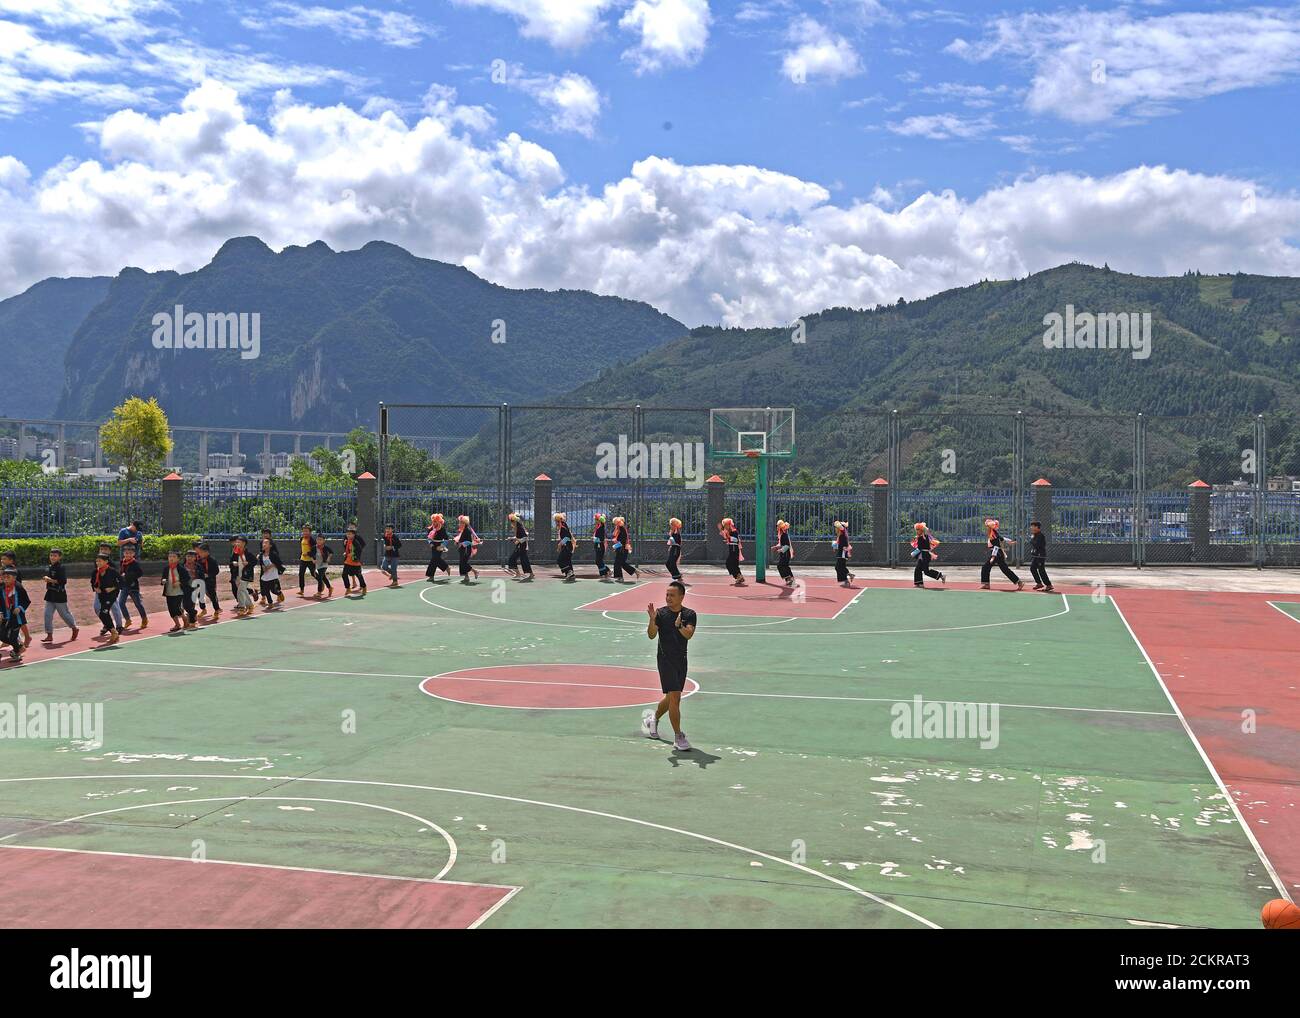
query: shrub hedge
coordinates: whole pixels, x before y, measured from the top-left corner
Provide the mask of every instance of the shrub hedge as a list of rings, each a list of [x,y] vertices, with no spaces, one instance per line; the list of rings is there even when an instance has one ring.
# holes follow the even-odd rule
[[[71,537],[0,539],[0,551],[14,551],[19,566],[42,566],[48,563],[49,550],[53,548],[61,548],[64,562],[92,562],[98,552],[99,544],[106,542],[116,548],[117,534],[109,535],[91,535]],[[185,551],[202,538],[198,535],[156,535],[144,534],[141,557],[146,560],[164,559],[170,550]]]

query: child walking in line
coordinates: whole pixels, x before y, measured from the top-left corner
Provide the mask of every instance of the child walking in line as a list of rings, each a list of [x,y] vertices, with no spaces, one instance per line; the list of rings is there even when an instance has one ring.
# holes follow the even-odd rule
[[[944,574],[931,568],[932,559],[936,557],[934,550],[940,543],[933,535],[924,522],[914,524],[916,536],[912,543],[913,550],[910,554],[915,558],[914,579],[914,587],[924,587],[923,575],[947,583]]]
[[[332,551],[323,534],[316,533],[314,539],[314,575],[317,582],[317,598],[332,598],[333,590],[329,577],[329,564],[332,558]]]
[[[471,558],[476,554],[481,541],[471,525],[469,515],[462,515],[457,518],[460,528],[456,537],[456,544],[458,549],[460,582],[469,585],[471,573],[475,581],[478,579],[478,571],[470,563]]]
[[[855,577],[848,567],[852,552],[852,547],[848,533],[848,522],[836,520],[834,524],[836,535],[832,543],[836,552],[836,579],[842,587],[850,588]]]
[[[596,564],[601,582],[611,582],[610,571],[605,562],[607,539],[605,522],[606,518],[604,514],[599,512],[594,515],[594,527],[592,539]]]
[[[310,524],[302,524],[300,538],[300,556],[298,568],[299,597],[306,597],[305,586],[307,577],[314,576],[315,568],[315,543],[313,535],[313,530]]]
[[[574,540],[572,532],[567,523],[566,513],[558,512],[552,515],[557,531],[557,565],[561,572],[564,582],[577,582],[573,564]]]
[[[7,569],[13,569],[15,577],[15,585],[17,589],[20,605],[23,610],[23,620],[20,628],[24,652],[30,645],[32,640],[27,619],[30,607],[30,597],[24,585],[22,572],[17,565],[15,552],[5,552],[0,555],[0,570]]]
[[[733,519],[725,516],[718,524],[718,531],[726,546],[726,567],[733,580],[732,586],[745,586],[746,582],[742,574],[740,565],[743,555],[740,535]]]
[[[197,541],[192,549],[186,552],[183,559],[183,564],[190,578],[189,584],[191,605],[197,617],[207,621],[207,606],[205,598],[206,588],[203,575],[203,568],[198,559]]]
[[[237,605],[235,613],[237,617],[246,617],[254,613],[254,600],[250,590],[254,576],[256,557],[248,550],[246,539],[240,535],[232,538],[232,553],[229,565],[233,592]]]
[[[779,519],[776,524],[778,539],[777,544],[772,546],[771,550],[776,551],[778,555],[777,565],[779,574],[787,587],[795,586],[795,579],[790,563],[794,556],[794,551],[789,533],[790,523]]]
[[[682,577],[678,564],[682,553],[682,521],[675,517],[669,520],[669,530],[667,538],[668,554],[665,565],[672,579],[681,581]]]
[[[114,627],[111,611],[111,606],[116,604],[120,588],[119,575],[112,565],[108,552],[100,552],[96,557],[95,570],[91,581],[93,589],[98,592],[99,617],[101,624],[107,633],[106,644],[110,646],[119,642],[121,630]]]
[[[90,585],[98,597],[99,613],[99,622],[107,633],[108,646],[112,646],[122,638],[122,631],[113,625],[112,606],[117,604],[117,595],[121,589],[121,581],[117,579],[117,569],[113,569],[113,563],[105,550],[95,556],[95,572],[91,574]]]
[[[353,588],[354,582],[362,598],[366,595],[367,589],[363,571],[361,555],[365,547],[365,539],[358,534],[356,524],[350,524],[347,529],[344,543],[342,576],[346,594],[350,594]]]
[[[191,577],[181,561],[179,553],[173,550],[168,553],[167,565],[163,572],[161,584],[169,615],[174,623],[169,633],[176,633],[186,629],[195,628],[196,624],[190,586]]]
[[[629,531],[623,516],[615,516],[612,522],[614,529],[612,544],[615,553],[614,578],[616,582],[623,583],[623,573],[629,573],[634,577],[639,575],[637,568],[630,564],[629,557],[632,550],[632,544]]]
[[[430,517],[430,527],[427,536],[430,548],[430,561],[426,571],[426,576],[429,582],[437,582],[437,574],[441,571],[447,573],[447,580],[450,581],[450,568],[443,555],[449,550],[451,538],[446,528],[444,516],[440,513],[433,513]]]
[[[143,570],[136,556],[135,544],[127,543],[122,546],[119,574],[120,589],[118,603],[124,627],[129,627],[131,623],[128,600],[134,604],[140,617],[139,630],[143,631],[148,628],[148,618],[140,589],[140,581],[143,577]]]
[[[44,575],[46,587],[44,617],[45,643],[51,643],[53,639],[53,619],[56,612],[71,631],[70,640],[76,640],[79,630],[69,608],[66,588],[67,580],[66,570],[62,563],[62,550],[56,548],[49,551],[49,564]]]
[[[99,639],[107,636],[110,630],[114,630],[120,634],[124,628],[121,610],[115,598],[108,608],[111,616],[112,626],[100,630]],[[92,608],[94,614],[99,618],[101,596],[98,588],[95,584],[94,575],[92,571],[92,591],[93,595]],[[105,555],[111,564],[114,549],[113,545],[106,543],[100,543],[98,547],[98,554]]]
[[[284,597],[281,587],[281,577],[284,571],[284,567],[274,543],[269,537],[264,537],[258,559],[260,570],[259,584],[265,610],[271,610],[283,603]]]
[[[513,531],[513,550],[508,560],[507,569],[516,578],[529,582],[534,579],[528,552],[529,536],[521,518],[517,512],[509,512],[508,521]]]
[[[1042,530],[1041,523],[1035,520],[1031,522],[1031,536],[1030,545],[1031,555],[1030,566],[1032,576],[1035,582],[1034,589],[1049,592],[1054,592],[1054,588],[1045,568],[1046,554],[1046,536]]]
[[[27,626],[26,617],[26,610],[18,580],[19,572],[15,566],[5,566],[0,571],[0,643],[10,648],[12,660],[21,662],[23,652],[27,644],[23,634]],[[117,642],[115,633],[113,642]]]
[[[382,537],[384,548],[381,564],[381,571],[390,576],[391,580],[389,587],[394,588],[400,586],[398,579],[398,566],[400,559],[401,540],[395,533],[393,525],[386,525]]]
[[[198,545],[197,554],[197,564],[203,580],[203,589],[207,601],[211,603],[213,621],[219,620],[221,613],[217,591],[217,584],[220,571],[218,561],[211,557],[211,549],[208,543],[204,542]]]
[[[1014,540],[1002,538],[999,531],[999,520],[989,518],[984,521],[987,537],[987,554],[981,569],[981,589],[990,589],[990,573],[994,564],[1012,582],[1016,584],[1016,590],[1022,590],[1025,584],[1008,566],[1003,544],[1015,544]]]

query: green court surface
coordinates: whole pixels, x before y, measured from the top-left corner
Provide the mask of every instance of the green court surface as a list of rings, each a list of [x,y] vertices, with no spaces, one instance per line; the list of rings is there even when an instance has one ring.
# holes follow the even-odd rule
[[[1274,601],[1269,603],[1279,610],[1293,619],[1300,622],[1300,603]]]
[[[701,689],[683,701],[684,727],[696,748],[680,753],[639,733],[655,649],[644,635],[645,613],[625,610],[624,598],[662,603],[663,577],[649,579],[631,595],[620,594],[619,611],[579,607],[626,588],[551,580],[428,585],[413,571],[399,588],[0,671],[0,700],[104,702],[102,746],[55,740],[0,739],[0,845],[207,860],[517,888],[475,919],[485,926],[1131,927],[1158,924],[1249,928],[1275,894],[1254,848],[1112,602],[1083,595],[866,588],[834,618],[732,613],[745,604],[705,593],[713,580],[688,595],[701,616],[689,672]],[[992,739],[918,727],[899,733],[897,705],[915,708],[916,699],[999,705]],[[77,853],[100,882],[130,880],[140,893],[168,897],[176,868],[147,858],[111,876]],[[345,894],[322,890],[324,925],[384,925]],[[212,906],[221,924],[256,925],[255,910],[235,895]],[[93,878],[73,903],[94,908]],[[25,912],[0,921],[28,925],[43,920]],[[257,894],[277,895],[275,870]]]

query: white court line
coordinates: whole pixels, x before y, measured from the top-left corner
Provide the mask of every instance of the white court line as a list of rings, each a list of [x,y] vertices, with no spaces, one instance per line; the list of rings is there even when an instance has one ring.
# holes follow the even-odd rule
[[[832,621],[837,620],[841,614],[856,602],[869,588],[864,585],[861,589],[832,616]]]
[[[495,884],[390,874],[383,874],[286,865],[205,858],[203,865],[223,865],[297,872],[306,872],[408,882],[447,884],[455,886],[486,887],[517,892],[523,888],[516,885]],[[192,856],[170,856],[157,854],[71,848],[50,846],[0,845],[0,850],[42,852],[53,852],[69,854],[191,862]],[[239,801],[245,801],[245,797],[232,797]],[[507,895],[506,900],[513,895]]]
[[[282,673],[350,677],[381,678],[425,678],[429,676],[413,674],[389,673],[376,673],[263,667],[184,663],[178,662],[156,662],[107,657],[101,660],[95,659],[96,663],[113,663],[146,667],[177,668],[196,670]]]
[[[1280,605],[1284,603],[1287,604],[1294,604],[1298,602],[1281,602],[1267,601],[1266,603],[1293,622],[1300,624],[1300,619],[1283,609]]]
[[[996,706],[1000,708],[1008,708],[1116,714],[1144,715],[1166,717],[1176,717],[1172,712],[1162,712],[1119,709],[1007,703],[987,703],[961,700],[926,698],[926,703],[950,703],[961,704],[974,703],[978,706]],[[864,702],[911,703],[911,698],[901,697],[870,697],[800,694],[785,694],[708,690],[700,689],[700,695],[732,696]]]
[[[435,692],[424,687],[430,679],[445,678],[474,682],[495,682],[507,684],[558,685],[598,688],[613,688],[634,690],[659,697],[663,695],[660,687],[645,687],[569,682],[558,682],[554,683],[529,680],[495,679],[482,677],[474,678],[450,672],[426,677],[417,686],[418,691],[430,697],[464,706],[485,707],[496,709],[529,710],[611,710],[648,707],[656,703],[655,699],[632,704],[597,705],[589,706],[531,706],[489,703],[469,700],[462,700]],[[688,676],[686,681],[695,687],[683,691],[682,700],[701,692],[699,682]]]
[[[643,687],[612,684],[571,682],[547,682],[521,679],[469,677],[452,672],[427,675],[409,673],[317,672],[302,669],[138,661],[116,658],[105,658],[101,663],[107,663],[182,668],[198,670],[307,674],[372,678],[419,679],[422,683],[429,679],[448,677],[478,682],[498,682],[510,684],[560,685],[599,688],[622,688],[656,692],[655,687]],[[684,694],[684,698],[695,694],[744,697],[865,702],[907,702],[903,697],[872,697],[709,690],[698,688]],[[1033,704],[998,703],[999,707],[1026,709],[1162,716],[1177,716],[1170,712],[1164,712]],[[613,709],[620,706],[643,706],[639,704],[610,707],[516,707],[511,709]],[[507,706],[490,704],[476,704],[437,695],[421,688],[421,692],[449,702],[483,706]],[[484,669],[514,667],[534,667],[536,663],[480,666]],[[932,699],[926,702],[947,703],[966,703],[977,701]],[[600,667],[595,665],[544,662],[545,665],[562,664],[574,667]],[[470,667],[459,671],[478,670]],[[689,681],[699,683],[694,678],[688,677]],[[654,674],[651,669],[639,669]]]
[[[1136,635],[1113,595],[1106,595],[1137,646],[1164,694],[1180,721],[1186,733],[1231,809],[1262,864],[1281,895],[1289,901],[1293,901],[1292,897],[1264,852],[1258,841],[1238,808],[1235,798],[1225,785],[1221,777],[1182,712],[1144,646]]]
[[[870,635],[888,635],[917,633],[930,634],[992,628],[1045,621],[1068,614],[1070,609],[1066,594],[1060,594],[1063,605],[1063,610],[1042,616],[1001,622],[952,627],[937,627],[914,629],[856,631],[793,632],[785,630],[775,633],[727,633],[718,635],[738,637],[746,636],[811,637],[821,638]],[[487,621],[582,630],[590,632],[626,632],[627,630],[617,627],[557,623],[534,620],[499,617],[454,608],[425,598],[428,589],[420,591],[420,599],[430,606],[461,615]],[[706,633],[723,627],[706,627]],[[964,591],[964,593],[984,593],[976,591]],[[826,620],[802,620],[807,621],[830,621]]]
[[[440,826],[424,818],[408,812],[371,803],[346,800],[281,796],[223,796],[136,804],[83,814],[0,837],[0,842],[46,830],[50,828],[122,812],[166,806],[216,802],[229,802],[233,805],[277,801],[314,802],[370,808],[402,816],[427,826],[441,835],[448,847],[449,853],[448,861],[432,880],[439,881],[452,869],[457,858],[457,846],[450,834]]]
[[[290,777],[294,781],[393,788],[461,795],[547,808],[624,822],[702,841],[767,860],[831,883],[903,915],[929,928],[941,929],[937,924],[909,910],[839,878],[786,858],[706,835],[637,818],[587,808],[480,791],[435,786],[353,779]],[[283,782],[287,776],[210,774],[136,774],[120,776],[121,780],[148,778],[188,778],[261,780]],[[113,779],[114,775],[69,775],[15,778],[0,778],[0,784],[22,782]]]
[[[332,599],[318,601],[313,598],[305,599],[298,603],[284,605],[272,611],[266,611],[243,618],[230,617],[216,621],[209,621],[202,626],[183,634],[181,638],[197,635],[206,630],[222,625],[248,622],[306,607],[330,605],[343,599],[345,595],[339,595]],[[162,630],[146,636],[139,635],[116,645],[89,646],[84,649],[31,660],[24,660],[18,668],[26,668],[48,662],[67,659],[115,647],[124,646],[162,637],[179,635]],[[0,676],[7,671],[19,669],[2,668]]]
[[[601,601],[635,590],[648,585],[655,581],[637,581],[630,586],[623,585],[621,590],[613,591],[609,592],[594,600],[581,605],[575,606],[572,610],[581,610],[597,604]]]
[[[784,617],[762,622],[731,625],[710,625],[708,630],[751,628],[774,625],[796,621],[796,617]],[[602,610],[601,615],[611,621],[623,625],[641,626],[646,623],[637,621],[618,619],[611,615],[609,610]],[[628,614],[635,613],[629,610]]]

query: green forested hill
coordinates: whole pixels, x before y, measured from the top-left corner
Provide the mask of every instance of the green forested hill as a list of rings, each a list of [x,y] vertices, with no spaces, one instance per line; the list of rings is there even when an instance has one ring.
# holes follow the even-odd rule
[[[1140,277],[1074,263],[1012,281],[990,281],[875,310],[833,308],[805,318],[806,342],[792,342],[792,329],[699,328],[575,390],[565,401],[599,406],[613,392],[632,395],[644,405],[715,406],[796,406],[800,413],[799,464],[825,476],[842,472],[858,483],[885,471],[886,421],[858,412],[903,410],[901,483],[1009,485],[1012,424],[997,418],[945,419],[947,412],[1026,414],[1026,470],[1051,473],[1055,484],[1127,487],[1132,464],[1131,423],[1090,419],[1099,414],[1148,417],[1148,474],[1156,484],[1178,485],[1199,476],[1216,483],[1240,476],[1241,452],[1251,441],[1252,417],[1264,413],[1269,423],[1270,472],[1300,472],[1300,447],[1293,424],[1300,407],[1300,279],[1247,276]],[[1151,312],[1151,355],[1143,361],[1122,350],[1046,349],[1044,317],[1067,307],[1094,314]],[[938,458],[945,447],[958,451],[958,473],[943,474]],[[591,455],[575,448],[569,455],[551,441],[544,453],[563,462]],[[525,433],[514,440],[517,449],[529,448]],[[701,417],[692,417],[689,425],[702,434]],[[1088,417],[1048,420],[1069,413]]]
[[[229,240],[207,266],[187,274],[126,269],[113,279],[104,300],[86,315],[68,349],[59,416],[98,420],[127,395],[157,396],[174,424],[218,424],[237,421],[251,427],[346,430],[357,424],[374,427],[378,402],[496,402],[546,398],[595,375],[605,361],[639,354],[687,331],[683,325],[643,303],[579,291],[513,290],[487,282],[464,268],[416,257],[394,245],[374,241],[355,251],[335,252],[321,242],[276,253],[254,237]],[[260,357],[245,360],[232,350],[159,350],[152,345],[153,316],[177,306],[199,313],[261,313]]]

